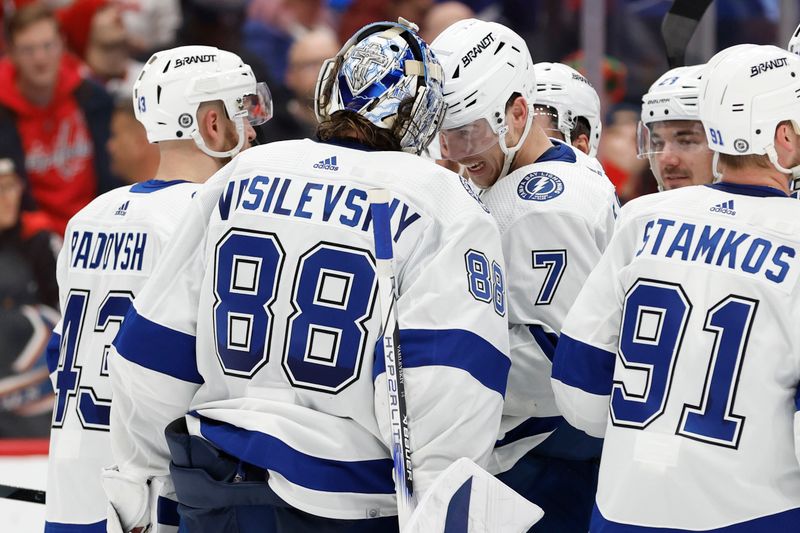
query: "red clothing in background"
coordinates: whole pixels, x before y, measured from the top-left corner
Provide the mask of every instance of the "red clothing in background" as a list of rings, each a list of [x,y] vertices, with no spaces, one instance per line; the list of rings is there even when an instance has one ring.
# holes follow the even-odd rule
[[[25,167],[32,195],[39,209],[47,213],[53,221],[52,229],[62,235],[69,219],[97,195],[97,179],[93,163],[93,146],[88,126],[73,92],[82,81],[79,71],[79,62],[74,57],[64,54],[58,81],[52,101],[47,106],[39,107],[27,101],[16,87],[14,67],[8,58],[0,59],[0,103],[14,111],[25,159]]]

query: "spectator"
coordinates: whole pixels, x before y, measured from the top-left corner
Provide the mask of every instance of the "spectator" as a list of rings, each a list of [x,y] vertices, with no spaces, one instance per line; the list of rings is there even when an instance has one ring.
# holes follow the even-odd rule
[[[49,334],[57,319],[57,314],[51,307],[57,306],[58,296],[55,274],[55,255],[61,239],[49,232],[41,231],[29,236],[23,232],[20,220],[20,210],[24,184],[15,171],[13,161],[0,158],[0,270],[3,274],[0,278],[0,437],[46,437],[49,433],[53,397],[44,353]]]
[[[31,197],[26,199],[26,207],[37,207],[50,217],[49,227],[62,235],[69,218],[98,194],[119,184],[110,172],[104,144],[109,135],[109,126],[112,103],[107,93],[93,83],[81,78],[78,60],[64,52],[57,19],[47,7],[34,4],[15,11],[8,24],[9,55],[0,61],[0,143],[0,153],[9,154],[20,176],[27,182]]]
[[[117,2],[125,8],[122,16],[128,39],[135,56],[145,60],[153,51],[166,48],[175,41],[177,33],[182,21],[181,0],[120,0]]]
[[[474,18],[475,14],[471,8],[462,2],[456,1],[446,1],[433,5],[427,12],[425,16],[421,21],[421,35],[426,42],[431,42],[443,31],[452,24],[462,19]]]
[[[111,161],[112,171],[123,179],[128,185],[154,178],[160,160],[159,149],[158,145],[149,143],[145,129],[135,116],[134,109],[130,99],[123,99],[118,101],[112,116],[111,125],[111,136],[106,145]]]
[[[317,127],[317,119],[313,108],[316,83],[321,66],[325,60],[336,55],[340,46],[333,31],[325,29],[317,29],[309,32],[294,42],[289,50],[289,61],[286,76],[286,85],[293,94],[287,105],[288,110],[297,125],[297,133],[291,137],[312,137]]]
[[[330,27],[330,13],[322,0],[253,0],[247,8],[247,20],[243,27],[243,38],[246,48],[264,58],[270,58],[267,65],[273,78],[284,84],[287,66],[289,49],[294,41],[300,38],[313,28]]]
[[[83,59],[88,70],[87,76],[103,86],[114,98],[131,98],[134,81],[141,70],[143,64],[131,58],[129,53],[128,38],[123,21],[121,8],[108,0],[76,0],[73,4],[59,11],[58,16],[66,39],[66,43],[70,50]]]

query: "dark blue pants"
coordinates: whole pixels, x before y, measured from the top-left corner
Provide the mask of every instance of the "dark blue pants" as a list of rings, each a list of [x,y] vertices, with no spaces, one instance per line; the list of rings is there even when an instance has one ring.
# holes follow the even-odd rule
[[[541,507],[545,513],[544,517],[528,531],[535,533],[586,533],[589,528],[596,493],[599,469],[599,458],[603,440],[592,438],[563,422],[542,444],[521,458],[512,469],[496,477],[527,499]]]
[[[178,510],[181,520],[180,533],[367,533],[371,532],[394,533],[398,531],[397,517],[386,517],[358,520],[342,520],[320,517],[293,508],[276,494],[267,483],[267,472],[258,467],[244,463],[220,450],[202,438],[188,435],[184,418],[179,418],[166,427],[165,434],[172,458],[170,469],[179,503]]]

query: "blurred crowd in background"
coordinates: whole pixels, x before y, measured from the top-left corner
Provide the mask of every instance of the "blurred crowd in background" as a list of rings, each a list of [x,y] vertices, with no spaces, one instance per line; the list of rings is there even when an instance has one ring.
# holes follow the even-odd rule
[[[154,51],[185,44],[204,44],[236,52],[270,88],[275,105],[273,118],[257,131],[259,143],[312,136],[317,122],[311,104],[321,62],[336,54],[344,40],[367,22],[404,18],[416,22],[428,43],[454,21],[471,17],[502,22],[527,39],[534,61],[563,62],[581,71],[581,0],[393,0],[3,0],[0,6],[0,236],[0,438],[45,437],[49,434],[52,393],[44,355],[51,329],[58,319],[58,291],[55,276],[56,259],[67,220],[96,196],[115,187],[152,178],[158,163],[158,149],[147,142],[145,131],[135,118],[131,92],[142,65]],[[643,93],[668,68],[659,26],[671,0],[606,0],[606,56],[603,66],[603,131],[598,156],[622,201],[657,190],[646,159],[637,159],[636,129]],[[789,35],[780,35],[781,0],[715,0],[716,50],[742,42],[785,45]]]

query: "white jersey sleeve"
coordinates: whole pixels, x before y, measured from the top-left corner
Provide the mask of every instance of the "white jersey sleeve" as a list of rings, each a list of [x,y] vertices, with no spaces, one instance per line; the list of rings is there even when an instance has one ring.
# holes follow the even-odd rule
[[[393,198],[390,206],[399,293],[398,303],[416,490],[424,492],[436,476],[461,455],[485,465],[497,433],[509,366],[504,271],[499,233],[494,222],[454,174],[410,154],[364,151],[305,140],[275,143],[241,153],[199,192],[189,227],[173,241],[170,252],[136,302],[114,345],[119,353],[115,394],[132,395],[126,416],[128,429],[115,447],[121,474],[134,470],[141,481],[166,470],[168,458],[162,440],[155,444],[148,439],[174,418],[186,413],[189,432],[207,439],[223,451],[269,471],[270,486],[290,505],[319,516],[347,519],[396,514],[394,496],[382,357],[374,355],[380,331],[371,222],[366,190],[372,187],[388,188]],[[162,405],[162,390],[179,400],[172,406]]]
[[[550,382],[552,360],[562,323],[585,281],[600,258],[613,233],[617,203],[613,187],[605,177],[589,167],[591,159],[564,143],[556,143],[541,161],[523,167],[508,175],[482,196],[501,228],[504,255],[508,266],[508,290],[511,354],[512,360],[502,426],[491,470],[497,472],[507,470],[523,455],[546,437],[560,421]]]
[[[795,423],[800,375],[800,312],[797,306],[800,288],[800,205],[773,188],[721,183],[687,188],[642,197],[624,206],[614,238],[569,313],[562,330],[553,367],[553,382],[558,404],[566,418],[577,427],[605,437],[592,530],[613,531],[792,531],[800,521],[800,465],[797,460]]]
[[[203,256],[205,231],[209,213],[215,204],[212,197],[218,193],[228,174],[223,169],[205,183],[186,208],[163,259],[135,300],[114,343],[109,363],[115,400],[111,426],[111,444],[115,466],[104,471],[104,486],[110,501],[119,513],[123,528],[148,525],[159,512],[151,506],[154,496],[149,489],[153,486],[169,486],[169,452],[163,431],[170,422],[186,413],[189,403],[202,382],[194,357],[198,289],[204,274]],[[159,324],[150,319],[149,309],[160,309]]]
[[[152,180],[112,191],[95,199],[70,220],[57,265],[57,276],[62,319],[56,327],[48,347],[48,362],[56,398],[53,415],[48,466],[48,497],[46,513],[47,528],[55,531],[62,527],[75,531],[92,531],[92,527],[104,527],[107,504],[101,483],[101,469],[113,463],[109,433],[112,398],[108,360],[111,343],[132,302],[159,259],[182,211],[198,186],[180,181],[165,182]],[[172,510],[173,525],[178,526],[174,504]]]

